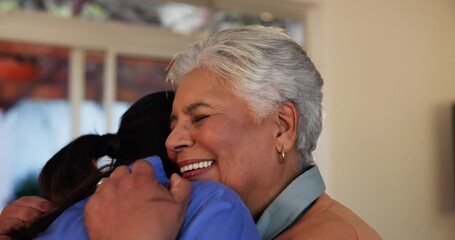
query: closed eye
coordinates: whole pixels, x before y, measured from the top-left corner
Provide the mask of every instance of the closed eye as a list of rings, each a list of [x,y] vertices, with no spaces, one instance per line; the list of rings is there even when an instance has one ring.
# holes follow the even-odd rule
[[[193,120],[195,124],[196,123],[197,123],[210,116],[208,115],[198,115],[196,116],[195,116]]]

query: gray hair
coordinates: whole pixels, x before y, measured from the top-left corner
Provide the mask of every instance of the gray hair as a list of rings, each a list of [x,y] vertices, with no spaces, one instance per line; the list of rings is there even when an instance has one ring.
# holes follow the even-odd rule
[[[322,90],[323,80],[313,64],[303,49],[279,28],[256,26],[245,26],[236,28],[224,30],[214,33],[207,38],[191,45],[183,52],[175,56],[169,69],[168,82],[177,87],[184,76],[194,69],[202,67],[214,73],[221,82],[228,83],[232,88],[233,94],[247,101],[254,117],[258,119],[263,119],[284,102],[289,101],[295,104],[299,113],[296,148],[300,155],[300,164],[303,169],[314,164],[312,154],[316,147],[322,127]]]

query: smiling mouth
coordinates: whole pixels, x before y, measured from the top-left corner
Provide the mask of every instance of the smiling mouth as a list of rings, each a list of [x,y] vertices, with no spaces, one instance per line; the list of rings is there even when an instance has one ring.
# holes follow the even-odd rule
[[[188,172],[200,169],[202,169],[210,167],[215,162],[212,160],[206,160],[208,161],[203,161],[195,163],[193,163],[183,166],[180,168],[180,172],[183,174]]]

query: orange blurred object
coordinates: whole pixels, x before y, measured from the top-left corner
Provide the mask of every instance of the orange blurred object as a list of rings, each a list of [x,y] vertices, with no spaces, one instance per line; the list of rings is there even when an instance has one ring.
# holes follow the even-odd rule
[[[35,64],[31,63],[22,63],[13,59],[5,58],[0,58],[0,81],[14,81],[31,82],[37,80],[39,72],[39,68]]]

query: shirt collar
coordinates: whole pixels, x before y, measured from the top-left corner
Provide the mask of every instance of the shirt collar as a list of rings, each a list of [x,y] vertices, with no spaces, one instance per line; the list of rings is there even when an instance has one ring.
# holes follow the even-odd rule
[[[291,182],[266,209],[259,219],[256,225],[260,233],[262,239],[271,239],[295,222],[319,196],[323,194],[325,190],[325,185],[321,175],[317,166],[313,166],[312,168],[306,171]]]

